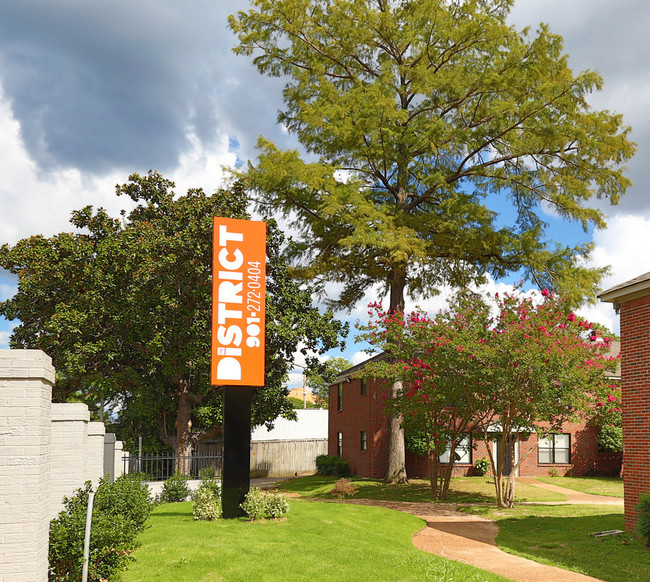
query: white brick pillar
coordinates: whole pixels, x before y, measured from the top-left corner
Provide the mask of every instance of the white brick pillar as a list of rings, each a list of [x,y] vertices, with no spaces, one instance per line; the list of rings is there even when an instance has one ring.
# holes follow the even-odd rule
[[[93,483],[93,487],[97,487],[100,478],[104,476],[104,447],[105,427],[103,422],[89,422],[87,430],[88,437],[87,446],[87,461],[86,465],[87,473],[86,479]]]
[[[128,471],[128,457],[129,455],[128,451],[124,451],[122,441],[116,441],[114,451],[114,478],[116,479]],[[125,457],[127,458],[125,461]]]
[[[51,517],[54,518],[63,508],[63,497],[72,495],[76,490],[84,485],[88,473],[86,469],[88,425],[90,417],[88,407],[81,403],[53,403],[52,408],[52,454],[51,477]]]
[[[104,437],[104,455],[103,474],[108,476],[109,482],[113,482],[115,479],[115,453],[116,437],[114,433],[106,433]]]
[[[49,484],[50,474],[51,415],[51,396],[54,379],[54,370],[50,358],[41,350],[0,350],[0,582],[47,582],[50,508]]]

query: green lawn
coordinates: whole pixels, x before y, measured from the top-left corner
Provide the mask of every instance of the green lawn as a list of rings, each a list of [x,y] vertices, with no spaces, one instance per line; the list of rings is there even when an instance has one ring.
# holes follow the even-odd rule
[[[424,526],[424,521],[414,516],[377,507],[292,500],[290,511],[283,521],[251,522],[240,520],[220,520],[213,522],[197,522],[192,519],[192,503],[161,504],[152,514],[149,527],[138,539],[143,545],[134,552],[136,560],[120,578],[120,582],[142,582],[155,581],[194,582],[241,581],[286,582],[311,580],[321,582],[365,582],[370,579],[374,582],[450,581],[502,581],[506,579],[487,572],[422,552],[413,546],[411,537]]]
[[[528,506],[520,505],[511,510],[497,510],[483,506],[465,509],[495,520],[499,528],[497,543],[501,549],[536,561],[576,571],[609,582],[633,582],[650,580],[650,552],[645,547],[645,541],[638,536],[627,533],[616,536],[597,538],[588,534],[608,530],[624,530],[623,508],[615,506],[562,505],[554,506]]]
[[[624,498],[623,485],[623,479],[615,477],[537,477],[538,480],[546,483],[589,494]]]
[[[429,481],[413,479],[406,485],[385,485],[382,481],[358,478],[353,478],[354,483],[359,487],[359,491],[353,498],[366,499],[375,499],[395,501],[433,501]],[[496,503],[493,481],[488,476],[483,477],[463,477],[452,479],[449,497],[444,501],[452,503]],[[314,476],[298,478],[283,482],[280,489],[309,497],[332,499],[330,492],[336,479],[335,477],[314,475]],[[516,497],[518,501],[567,501],[564,495],[547,491],[538,487],[518,483],[516,489]]]

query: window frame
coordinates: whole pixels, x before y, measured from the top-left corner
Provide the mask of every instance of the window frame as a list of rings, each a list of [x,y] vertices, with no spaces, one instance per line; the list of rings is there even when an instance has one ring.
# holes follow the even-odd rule
[[[343,433],[341,432],[337,432],[337,456],[341,458],[342,458],[343,438]]]
[[[471,433],[467,433],[459,443],[456,448],[455,453],[459,455],[460,451],[464,452],[459,460],[455,461],[454,465],[465,465],[472,464],[473,453],[473,441]],[[448,447],[446,451],[440,455],[439,460],[440,464],[449,464],[450,460],[450,449],[451,443],[447,442]],[[467,457],[468,460],[462,460]]]
[[[337,386],[337,411],[342,411],[343,409],[343,383],[339,382]]]
[[[571,433],[555,433],[542,437],[538,437],[538,464],[543,465],[554,465],[559,464],[564,465],[571,464]],[[557,443],[557,437],[566,437],[567,443],[564,447]],[[551,459],[550,461],[542,460],[541,456],[543,452],[549,454]],[[558,453],[565,453],[567,460],[557,460]]]
[[[367,449],[367,431],[363,430],[361,431],[360,432],[360,450],[362,451],[366,451]]]

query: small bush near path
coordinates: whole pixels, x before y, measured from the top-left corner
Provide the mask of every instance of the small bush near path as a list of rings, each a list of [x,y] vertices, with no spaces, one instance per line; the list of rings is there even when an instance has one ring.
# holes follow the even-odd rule
[[[430,484],[427,480],[411,479],[408,484],[388,485],[379,480],[359,478],[352,478],[353,484],[359,488],[354,499],[372,499],[392,501],[431,502],[437,502],[432,498]],[[464,477],[451,479],[449,497],[442,502],[446,503],[496,503],[493,478],[483,477]],[[296,478],[282,483],[282,490],[299,494],[305,497],[330,498],[336,477],[317,475],[313,476]],[[566,496],[521,483],[517,483],[517,501],[566,501]]]
[[[252,521],[263,519],[277,519],[286,513],[289,509],[289,505],[285,495],[278,492],[264,492],[257,488],[251,488],[247,494],[244,501],[240,506],[246,513]]]
[[[614,477],[537,477],[537,480],[569,489],[588,494],[624,498],[623,485],[623,479]]]
[[[332,489],[331,493],[338,496],[342,500],[344,501],[346,496],[351,496],[355,495],[358,491],[358,486],[353,483],[350,479],[341,478],[335,482],[334,486]]]
[[[248,581],[281,582],[302,582],[309,580],[320,582],[411,582],[507,582],[504,578],[460,563],[447,560],[421,551],[414,547],[410,538],[424,526],[424,521],[412,515],[380,508],[298,500],[290,501],[291,509],[284,521],[268,520],[254,523],[243,519],[218,520],[211,522],[193,520],[191,503],[164,504],[158,507],[150,518],[151,527],[141,535],[142,546],[135,552],[136,561],[121,575],[118,582],[237,582]]]
[[[640,535],[627,533],[616,536],[594,537],[588,534],[609,530],[624,530],[623,508],[618,506],[581,505],[533,506],[520,505],[512,510],[496,510],[484,507],[467,508],[466,511],[493,519],[499,527],[497,543],[502,550],[539,562],[579,572],[609,582],[631,582],[650,580],[650,552],[644,548],[645,541]]]
[[[136,538],[143,530],[154,505],[147,486],[139,479],[123,475],[112,483],[102,478],[95,493],[91,534],[88,574],[91,581],[107,580],[126,567],[137,544]],[[82,576],[84,536],[89,495],[92,490],[90,480],[82,488],[78,489],[73,496],[64,498],[64,510],[50,523],[49,540],[49,582],[71,582],[80,580]]]
[[[189,476],[176,472],[164,482],[160,496],[160,503],[170,503],[183,501],[191,494],[191,490],[188,484]]]

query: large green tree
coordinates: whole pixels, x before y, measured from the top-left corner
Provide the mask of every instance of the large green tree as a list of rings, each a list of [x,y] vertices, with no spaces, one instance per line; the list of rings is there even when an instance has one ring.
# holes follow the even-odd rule
[[[211,309],[212,222],[214,215],[247,219],[247,199],[240,183],[211,195],[195,188],[178,197],[173,192],[174,184],[154,171],[145,176],[132,175],[127,184],[116,186],[117,195],[128,195],[136,205],[119,219],[110,217],[104,210],[87,207],[73,213],[72,222],[80,231],[50,237],[34,236],[0,248],[0,266],[18,275],[18,293],[0,305],[0,315],[20,321],[9,340],[12,348],[41,348],[52,357],[57,372],[54,399],[81,398],[93,407],[103,400],[117,426],[135,436],[154,434],[181,456],[188,456],[196,443],[221,432],[221,391],[209,386]],[[283,254],[287,244],[274,222],[269,220],[267,246],[266,386],[255,391],[253,402],[253,424],[271,423],[278,415],[293,415],[284,384],[297,350],[304,350],[309,365],[318,366],[315,354],[338,346],[345,327],[329,313],[321,314],[311,303],[311,292],[301,289],[291,278]]]
[[[576,304],[595,289],[604,271],[583,266],[591,247],[556,244],[545,236],[544,212],[549,211],[586,228],[605,226],[605,214],[587,203],[593,196],[615,204],[630,184],[621,167],[635,152],[620,115],[590,109],[586,98],[603,84],[598,72],[572,73],[560,38],[542,24],[536,33],[516,30],[505,21],[515,0],[253,0],[251,10],[230,17],[230,26],[240,41],[234,52],[252,57],[261,74],[285,78],[284,107],[277,120],[299,140],[306,156],[297,151],[282,151],[265,138],[259,138],[260,159],[245,172],[262,206],[299,217],[302,230],[299,271],[316,282],[335,281],[343,284],[338,304],[349,307],[377,282],[385,286],[391,311],[403,308],[405,295],[434,294],[441,284],[462,285],[491,273],[496,278],[517,270],[541,287],[554,288]],[[405,479],[399,421],[393,417],[388,481]],[[500,218],[495,208],[511,207],[512,217]]]

